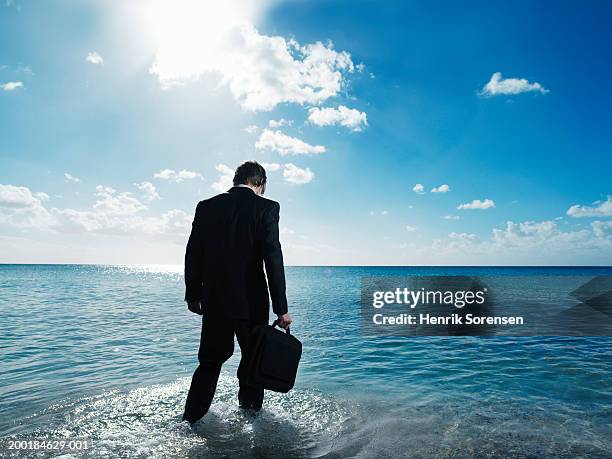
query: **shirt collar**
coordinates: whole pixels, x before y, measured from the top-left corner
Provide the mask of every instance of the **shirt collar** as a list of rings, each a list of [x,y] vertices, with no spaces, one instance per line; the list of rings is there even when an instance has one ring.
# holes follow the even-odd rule
[[[245,184],[238,184],[233,187],[234,189],[241,188],[245,188],[252,192],[253,193],[255,193],[253,189],[249,186]]]

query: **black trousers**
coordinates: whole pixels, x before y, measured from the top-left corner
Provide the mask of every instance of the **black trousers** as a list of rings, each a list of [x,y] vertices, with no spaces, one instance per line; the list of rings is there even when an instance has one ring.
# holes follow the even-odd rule
[[[248,347],[250,333],[253,327],[258,324],[249,321],[207,316],[203,320],[199,351],[198,353],[199,365],[194,373],[186,402],[183,419],[193,423],[198,420],[208,412],[213,399],[222,364],[233,355],[234,347],[234,335],[236,335],[243,358]],[[248,385],[241,376],[242,359],[238,370],[239,386],[238,400],[241,407],[259,410],[263,404],[264,391],[262,387]]]

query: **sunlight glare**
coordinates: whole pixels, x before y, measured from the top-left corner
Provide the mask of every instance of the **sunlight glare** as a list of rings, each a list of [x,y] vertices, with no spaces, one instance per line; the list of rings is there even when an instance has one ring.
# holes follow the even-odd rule
[[[212,1],[208,0],[154,0],[151,5],[149,15],[157,42],[157,59],[155,70],[159,75],[169,80],[194,77],[212,68],[220,50],[232,30],[239,25],[250,20],[249,14],[253,8],[245,7],[247,3],[235,0]]]

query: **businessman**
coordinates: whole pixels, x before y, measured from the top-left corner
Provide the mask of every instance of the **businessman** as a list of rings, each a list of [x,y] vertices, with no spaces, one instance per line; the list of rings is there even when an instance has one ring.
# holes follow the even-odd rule
[[[243,356],[249,345],[249,338],[252,327],[269,323],[270,296],[273,311],[278,317],[280,327],[287,328],[291,323],[287,305],[283,259],[279,237],[279,203],[263,197],[266,186],[266,171],[258,162],[250,161],[242,164],[236,169],[232,188],[226,192],[198,203],[185,255],[186,302],[190,311],[203,316],[201,337],[198,355],[199,365],[194,373],[187,398],[183,419],[194,423],[207,413],[213,399],[222,364],[233,355],[235,334]],[[262,387],[247,384],[241,360],[238,371],[239,387],[238,398],[240,407],[259,410],[263,404],[264,391]]]

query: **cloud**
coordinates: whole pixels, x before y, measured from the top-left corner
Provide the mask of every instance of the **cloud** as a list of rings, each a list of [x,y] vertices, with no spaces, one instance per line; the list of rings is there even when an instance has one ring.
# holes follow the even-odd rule
[[[544,95],[550,91],[546,89],[539,83],[531,83],[526,79],[511,78],[503,79],[501,72],[495,72],[492,76],[489,82],[485,84],[480,94],[484,96],[509,95],[514,95],[527,92],[539,92]]]
[[[183,169],[183,170],[177,172],[177,171],[169,169],[164,169],[154,174],[154,178],[165,180],[172,182],[179,183],[185,180],[193,179],[198,178],[202,179],[203,178],[201,174]]]
[[[573,217],[577,218],[582,217],[612,217],[612,196],[608,196],[606,201],[598,201],[594,202],[592,206],[572,205],[567,211],[567,215]]]
[[[268,124],[269,128],[276,128],[288,125],[290,126],[294,124],[292,120],[287,120],[283,118],[282,118],[278,120],[270,120]]]
[[[139,212],[146,209],[146,206],[137,199],[131,196],[131,193],[127,192],[118,193],[112,188],[99,185],[96,188],[96,193],[99,198],[93,206],[94,210],[102,214],[114,216],[132,214]]]
[[[23,82],[19,81],[13,81],[2,84],[0,84],[0,88],[5,91],[10,92],[23,87]]]
[[[134,213],[107,213],[101,210],[88,211],[82,211],[71,209],[58,209],[54,208],[50,210],[55,220],[50,229],[63,233],[70,232],[74,233],[85,232],[97,234],[116,235],[135,235],[139,237],[148,236],[159,236],[172,239],[180,243],[184,242],[191,228],[192,216],[179,209],[173,209],[156,216],[149,217]]]
[[[426,260],[437,259],[440,263],[463,265],[467,264],[494,265],[592,265],[597,264],[608,265],[612,252],[612,242],[611,225],[604,221],[602,225],[593,223],[590,228],[575,230],[561,227],[554,221],[525,221],[519,222],[507,221],[503,226],[492,228],[488,234],[481,237],[469,232],[453,232],[442,238],[434,240],[430,246],[424,245],[412,251],[412,256]]]
[[[218,180],[211,185],[213,189],[220,193],[224,192],[231,188],[233,185],[234,170],[228,166],[224,164],[217,164],[216,169],[220,174]]]
[[[104,64],[104,60],[102,56],[96,52],[94,51],[88,53],[85,59],[85,61],[91,64],[97,65],[101,65]]]
[[[20,65],[17,67],[17,71],[25,74],[30,76],[34,76],[35,74],[31,67],[28,65]]]
[[[291,163],[284,164],[283,176],[285,180],[290,183],[297,184],[305,184],[311,182],[314,178],[314,174],[309,168],[303,169],[298,167]]]
[[[416,231],[417,228],[413,226],[409,225],[405,225],[407,226],[405,227],[408,232],[412,232]]]
[[[418,183],[411,189],[416,193],[419,194],[424,194],[424,187],[422,184]]]
[[[478,238],[475,234],[463,232],[464,233],[451,232],[446,239],[436,240],[432,243],[432,250],[443,252],[448,251],[452,252],[455,251],[469,251],[478,242]]]
[[[313,146],[297,138],[289,136],[280,131],[273,131],[268,129],[264,129],[255,145],[255,148],[260,149],[265,149],[275,151],[283,155],[291,154],[295,155],[300,154],[320,154],[325,152],[326,150],[324,146],[318,145]]]
[[[134,183],[134,184],[139,190],[143,192],[143,200],[146,202],[150,202],[156,199],[160,199],[160,196],[157,191],[155,187],[152,183],[147,181],[142,182]]]
[[[267,172],[272,172],[277,171],[281,169],[282,165],[278,163],[261,163],[261,164]]]
[[[496,242],[502,245],[513,245],[519,242],[523,244],[528,241],[530,242],[543,241],[560,233],[556,225],[553,221],[546,221],[538,222],[528,221],[520,223],[516,223],[508,221],[505,229],[493,229],[493,237]]]
[[[445,184],[443,184],[438,187],[436,187],[432,188],[431,192],[434,193],[445,193],[450,191],[450,189],[449,185]]]
[[[29,188],[21,186],[7,185],[0,184],[0,223],[20,227],[34,227],[39,226],[44,227],[48,225],[50,221],[50,217],[46,209],[44,208],[43,201],[48,200],[48,195],[42,192],[36,193],[32,193]]]
[[[483,201],[476,199],[469,203],[460,204],[456,209],[463,210],[472,210],[476,209],[480,210],[484,210],[495,207],[494,201],[490,199],[486,199]]]
[[[280,164],[278,163],[260,163],[265,168],[267,172],[275,172],[283,169],[283,176],[286,182],[293,183],[299,185],[312,182],[315,175],[309,168],[303,169],[291,163]]]
[[[65,180],[68,182],[72,182],[77,183],[81,182],[81,179],[67,172],[65,172],[64,175]]]
[[[113,188],[100,185],[96,187],[96,202],[87,210],[79,210],[68,208],[45,208],[42,202],[48,200],[48,194],[41,192],[33,193],[26,187],[0,184],[0,222],[17,227],[64,233],[69,232],[87,232],[101,234],[152,236],[163,236],[182,243],[190,232],[192,216],[178,209],[169,210],[158,216],[144,216],[146,206],[128,192],[118,192]]]
[[[591,226],[595,235],[600,238],[612,239],[612,221],[593,221]]]
[[[320,108],[314,107],[309,109],[309,113],[308,120],[312,123],[319,126],[341,125],[350,129],[353,131],[361,131],[368,125],[366,113],[355,109],[351,109],[345,106],[341,105],[337,108]]]
[[[258,128],[258,126],[254,125],[250,125],[246,127],[245,126],[244,131],[250,134],[257,132]]]
[[[459,216],[453,215],[446,215],[442,217],[442,218],[446,220],[459,220],[460,218]]]
[[[159,48],[149,73],[157,76],[164,89],[193,80],[209,72],[218,74],[233,96],[244,109],[252,111],[268,111],[283,103],[291,103],[317,105],[335,96],[345,87],[347,75],[356,71],[350,55],[344,51],[339,52],[334,49],[332,42],[302,45],[293,39],[287,40],[281,36],[269,36],[261,34],[252,24],[247,11],[256,2],[238,2],[229,0],[209,7],[207,2],[191,2],[190,8],[173,7],[171,3],[154,13],[158,27]]]
[[[32,194],[30,190],[26,187],[0,184],[0,206],[12,208],[22,208],[33,207],[39,204],[40,200]]]

